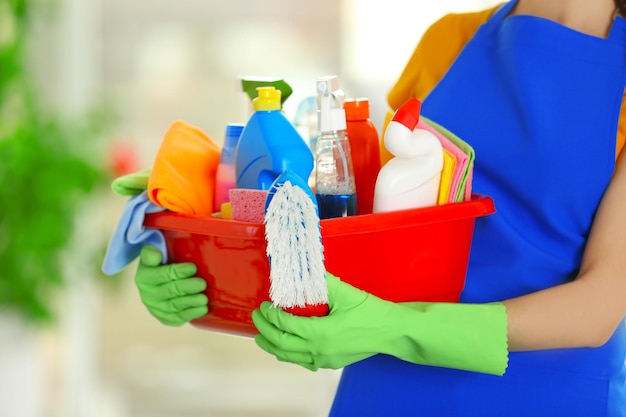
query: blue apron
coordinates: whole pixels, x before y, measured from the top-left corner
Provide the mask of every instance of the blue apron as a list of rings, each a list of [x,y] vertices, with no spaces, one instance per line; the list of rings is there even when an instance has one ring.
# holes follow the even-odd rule
[[[422,114],[449,129],[471,144],[476,151],[473,191],[494,197],[497,213],[477,220],[467,276],[462,302],[479,303],[504,300],[567,282],[576,277],[595,211],[615,169],[617,123],[626,81],[626,20],[617,17],[607,40],[583,34],[543,18],[509,14],[516,1],[507,2],[477,32],[423,104]],[[508,369],[503,377],[411,364],[382,354],[344,368],[330,416],[444,416],[509,417],[566,416],[571,417],[626,416],[626,328],[622,324],[603,347],[511,353]]]

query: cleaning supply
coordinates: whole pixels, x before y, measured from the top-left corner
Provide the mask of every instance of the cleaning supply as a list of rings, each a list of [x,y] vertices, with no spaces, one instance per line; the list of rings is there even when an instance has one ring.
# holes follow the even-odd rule
[[[178,213],[205,216],[210,216],[214,211],[214,196],[216,172],[220,157],[221,147],[200,129],[183,121],[174,121],[165,134],[155,158],[149,178],[147,191],[150,199],[154,204]]]
[[[236,187],[251,189],[269,189],[276,178],[286,169],[292,169],[300,178],[308,178],[313,168],[313,155],[293,125],[281,112],[280,91],[272,87],[257,87],[258,97],[253,100],[254,110],[242,132],[237,146],[235,159],[236,175]]]
[[[456,156],[444,147],[443,161],[443,165],[437,201],[438,205],[446,204],[450,201],[452,179],[454,175],[457,164],[457,160]]]
[[[357,214],[357,195],[349,140],[347,131],[345,111],[343,107],[344,98],[343,91],[339,88],[337,76],[326,76],[317,80],[318,107],[318,122],[320,135],[317,141],[315,154],[316,178],[316,194],[320,217],[324,219],[336,217],[345,217]]]
[[[420,118],[417,127],[431,132],[438,138],[444,149],[444,164],[442,172],[438,204],[444,204],[471,200],[473,162],[475,158],[475,154],[473,149],[470,145],[448,130],[420,114]],[[379,146],[382,167],[395,156],[384,146],[384,134],[379,141]],[[384,128],[386,129],[393,116],[394,112],[388,112],[385,117]]]
[[[416,128],[419,120],[421,104],[417,99],[412,98],[397,110],[387,126],[384,137],[385,146],[394,156],[380,171],[376,181],[373,212],[380,212],[392,211],[436,205],[439,192],[439,188],[444,157],[442,144],[434,134],[424,129]]]
[[[293,118],[293,123],[296,128],[308,145],[313,154],[315,151],[315,145],[319,135],[318,126],[318,115],[317,96],[314,95],[305,97],[301,100],[296,108]]]
[[[296,175],[293,171],[287,170],[273,182],[266,200],[265,219],[265,233],[267,244],[267,253],[270,265],[270,298],[275,306],[282,308],[294,315],[319,316],[328,314],[328,300],[320,226],[320,221],[314,195],[304,180]]]
[[[252,315],[253,321],[260,334],[255,339],[257,345],[280,360],[298,364],[310,370],[322,368],[339,369],[380,353],[393,356],[412,363],[458,369],[497,375],[503,375],[508,364],[507,319],[506,309],[502,303],[476,304],[414,302],[396,303],[384,300],[350,285],[328,273],[326,277],[329,295],[331,314],[314,320],[287,314],[265,302]]]
[[[224,143],[221,151],[220,160],[216,173],[215,188],[215,198],[214,205],[215,209],[220,208],[222,204],[229,201],[229,190],[236,187],[235,156],[236,147],[244,127],[244,124],[228,123],[226,129]]]
[[[165,238],[160,230],[143,226],[143,222],[146,214],[164,211],[165,209],[155,205],[149,200],[146,190],[129,198],[125,205],[123,212],[109,241],[102,266],[103,273],[110,276],[119,272],[139,256],[141,249],[144,245],[151,245],[157,248],[162,254],[163,258],[167,261],[167,254]]]
[[[257,89],[260,87],[273,87],[281,92],[280,97],[281,107],[284,105],[285,101],[289,98],[293,91],[290,85],[284,80],[278,77],[256,76],[240,76],[242,90],[252,102],[258,95]]]
[[[114,193],[121,196],[133,196],[141,193],[147,189],[151,168],[144,168],[144,169],[115,178],[112,182],[111,187]]]
[[[254,112],[253,100],[257,98],[258,94],[257,87],[273,87],[280,91],[281,95],[280,97],[281,107],[282,108],[287,99],[290,97],[293,91],[290,85],[286,81],[279,77],[267,76],[255,76],[248,75],[244,76],[240,76],[241,89],[245,97],[243,105],[245,109],[242,120],[247,120]]]
[[[385,146],[384,141],[384,136],[386,129],[392,118],[395,112],[389,109],[385,114],[383,125],[379,141],[380,165],[383,166],[390,160],[395,156],[390,153]]]
[[[454,154],[457,159],[457,166],[454,171],[450,188],[450,197],[448,202],[454,202],[469,201],[471,197],[473,170],[475,155],[473,147],[453,133],[442,126],[425,117],[420,117],[418,127],[429,131],[438,137],[444,148]]]
[[[376,127],[370,119],[369,102],[368,98],[358,98],[354,99],[345,99],[344,106],[346,116],[348,137],[350,146],[356,186],[357,202],[357,214],[372,214],[375,184],[378,173],[381,167],[380,163],[379,136]]]
[[[220,217],[223,219],[232,219],[232,204],[229,202],[225,202],[227,203],[223,203],[220,207]]]
[[[265,204],[268,193],[267,190],[234,188],[229,191],[230,209],[230,216],[233,220],[259,223],[263,223],[265,211]]]
[[[300,101],[296,109],[293,119],[294,125],[309,147],[312,153],[315,154],[316,143],[319,136],[318,125],[318,115],[317,96],[313,95],[304,98]],[[308,180],[308,184],[311,189],[315,191],[315,160],[314,162],[314,166]]]

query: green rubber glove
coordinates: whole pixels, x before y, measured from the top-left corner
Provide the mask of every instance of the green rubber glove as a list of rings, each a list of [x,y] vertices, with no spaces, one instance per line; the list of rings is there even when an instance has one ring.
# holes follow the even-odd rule
[[[148,311],[162,323],[169,326],[180,326],[192,320],[203,316],[208,313],[208,299],[203,292],[206,288],[206,282],[201,278],[193,277],[197,270],[193,263],[181,263],[162,265],[162,256],[160,251],[152,245],[147,245],[141,249],[139,265],[135,277],[135,282],[140,294],[141,299]]]
[[[432,303],[395,303],[383,300],[341,281],[332,275],[327,273],[330,314],[324,317],[300,317],[289,314],[267,302],[263,303],[252,315],[255,326],[260,333],[255,339],[257,345],[281,361],[292,362],[311,370],[322,368],[337,369],[379,353],[388,354],[412,363],[445,367],[501,375],[505,372],[508,360],[506,309],[501,303],[484,304]]]
[[[151,172],[151,168],[146,168],[137,172],[121,176],[113,180],[111,187],[114,193],[123,196],[131,196],[139,194],[147,189],[149,177]]]

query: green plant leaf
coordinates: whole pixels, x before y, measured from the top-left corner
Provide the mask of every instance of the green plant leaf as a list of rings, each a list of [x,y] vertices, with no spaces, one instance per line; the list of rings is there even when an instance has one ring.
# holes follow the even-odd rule
[[[29,3],[25,0],[0,0],[0,20],[13,19],[15,33],[10,42],[0,43],[0,162],[0,288],[0,310],[13,310],[36,322],[47,322],[55,317],[53,301],[55,292],[63,289],[66,284],[60,262],[62,254],[73,236],[75,219],[81,202],[97,189],[109,185],[103,161],[96,159],[101,153],[99,148],[107,123],[101,113],[88,114],[79,122],[65,120],[39,102],[33,82],[24,69],[22,53],[28,32],[27,14]],[[3,16],[8,11],[12,16]]]

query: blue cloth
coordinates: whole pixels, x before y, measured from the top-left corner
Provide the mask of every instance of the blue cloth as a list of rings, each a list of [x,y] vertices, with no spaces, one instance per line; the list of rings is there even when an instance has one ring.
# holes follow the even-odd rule
[[[421,107],[423,115],[445,127],[472,145],[476,154],[473,184],[475,192],[493,197],[497,213],[477,219],[462,302],[481,303],[504,300],[565,283],[576,277],[595,212],[615,169],[617,123],[626,80],[626,20],[617,17],[608,39],[585,35],[548,20],[531,16],[507,16],[516,1],[506,3],[472,38]],[[412,364],[381,354],[345,368],[330,416],[406,416],[520,417],[565,416],[571,417],[626,416],[626,328],[622,322],[608,342],[601,347],[511,353],[508,369],[503,377]]]
[[[115,230],[109,242],[102,266],[102,271],[109,276],[119,272],[130,263],[139,256],[142,247],[146,245],[153,245],[159,249],[163,255],[163,263],[167,263],[167,251],[164,236],[160,231],[155,229],[144,227],[143,223],[145,214],[159,212],[165,209],[152,203],[149,199],[146,191],[141,193],[130,198],[127,202]]]

